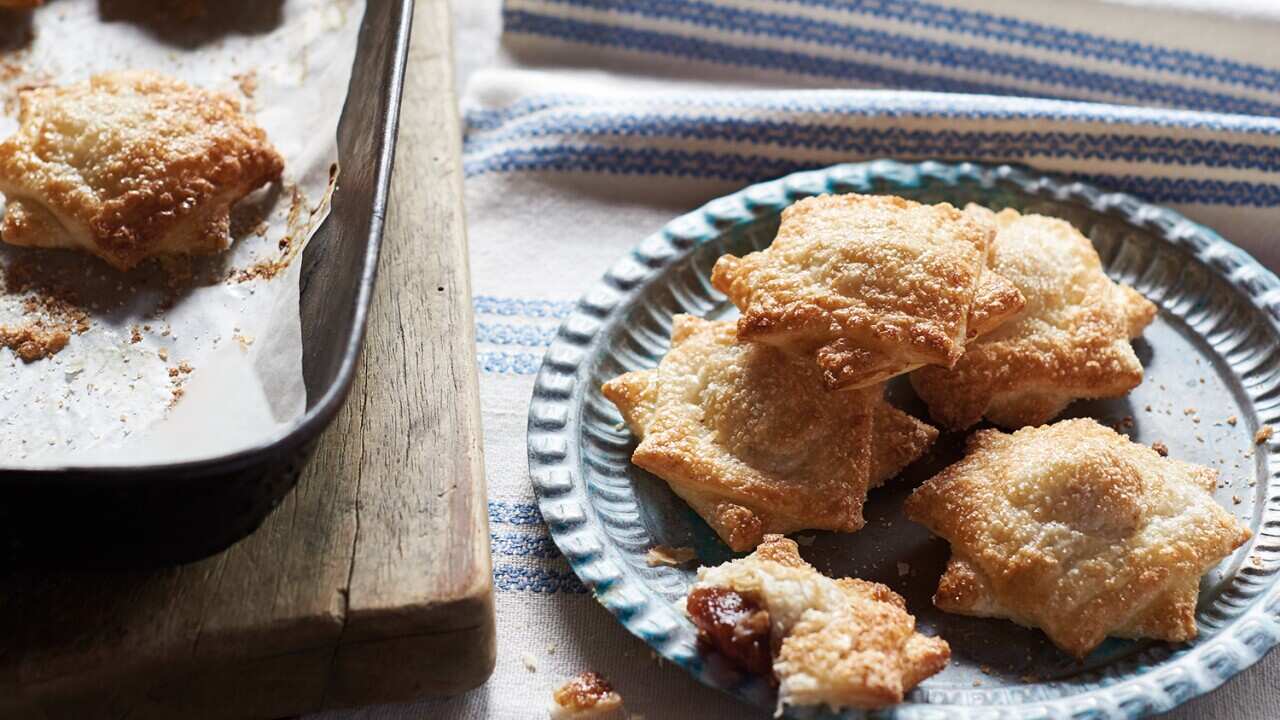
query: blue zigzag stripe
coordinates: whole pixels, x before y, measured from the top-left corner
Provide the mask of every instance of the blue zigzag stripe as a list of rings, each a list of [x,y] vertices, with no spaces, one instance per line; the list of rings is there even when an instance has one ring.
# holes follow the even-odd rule
[[[492,172],[545,171],[606,173],[625,175],[655,175],[743,182],[757,182],[815,167],[814,163],[766,156],[649,148],[634,149],[596,146],[550,146],[512,150],[464,163],[467,176],[474,176]],[[1280,186],[1253,182],[1094,174],[1067,175],[1109,190],[1131,193],[1153,202],[1176,203],[1198,203],[1237,206],[1272,207],[1280,203]]]
[[[1230,115],[1048,99],[1020,98],[999,101],[1010,105],[1005,107],[983,107],[984,99],[977,97],[961,97],[954,94],[947,98],[915,92],[871,95],[864,91],[797,91],[802,97],[777,100],[757,91],[728,96],[722,93],[670,93],[642,95],[630,104],[648,105],[659,104],[685,108],[719,108],[761,110],[791,113],[820,113],[854,117],[1044,120],[1086,122],[1127,127],[1155,127],[1203,130],[1272,136],[1280,135],[1280,121],[1267,117]],[[502,108],[468,110],[465,116],[468,134],[495,129],[512,120],[552,109],[591,106],[611,107],[617,104],[606,98],[583,95],[544,94],[522,99]],[[802,95],[817,95],[812,100]]]
[[[1271,91],[1280,90],[1280,72],[1263,66],[1235,61],[1203,53],[1174,49],[1136,41],[1120,40],[1046,24],[915,0],[908,2],[887,2],[883,0],[788,0],[796,5],[831,9],[859,14],[1029,47],[1171,73]]]
[[[553,327],[540,327],[528,325],[477,323],[476,328],[476,342],[497,345],[512,345],[536,347],[548,347],[558,331]]]
[[[474,310],[478,314],[486,314],[506,316],[522,316],[540,318],[562,318],[568,316],[573,310],[575,303],[568,301],[552,301],[531,299],[505,298],[483,295],[473,297]]]
[[[1027,94],[1025,87],[959,79],[927,73],[897,70],[878,64],[811,55],[806,53],[740,46],[715,41],[606,24],[558,18],[522,11],[504,10],[504,32],[538,35],[583,43],[700,60],[729,65],[764,68],[812,76],[851,79],[887,87],[1008,95]],[[852,30],[859,39],[838,41],[830,38],[827,43],[855,43],[862,50],[892,57],[921,59],[946,67],[964,68],[988,74],[1031,80],[1066,89],[1080,89],[1133,101],[1211,111],[1261,115],[1280,115],[1280,105],[1192,88],[1176,83],[1163,83],[1076,69],[988,51],[964,49],[902,35],[895,35],[866,30]],[[795,19],[766,15],[770,22]]]
[[[531,375],[537,373],[542,363],[542,355],[525,352],[485,351],[477,354],[481,372],[496,374],[521,375]]]
[[[492,552],[496,555],[545,559],[554,559],[562,556],[550,537],[520,533],[501,533],[495,532],[490,534]]]
[[[586,114],[555,116],[511,127],[478,140],[467,140],[469,154],[511,140],[573,135],[612,137],[665,137],[681,139],[708,140],[812,149],[853,151],[863,156],[910,156],[933,157],[979,156],[994,159],[1038,157],[1137,162],[1273,171],[1280,169],[1280,147],[1202,139],[1048,131],[997,132],[858,127],[767,119],[741,119],[710,115],[675,117],[655,115]]]
[[[521,526],[544,525],[543,519],[537,505],[533,503],[525,503],[502,501],[488,501],[488,514],[490,522],[494,524],[504,524]]]
[[[587,589],[572,571],[562,571],[528,568],[506,564],[495,564],[493,571],[495,589],[500,592],[521,592],[541,594],[552,594],[560,592],[578,594],[586,594]]]

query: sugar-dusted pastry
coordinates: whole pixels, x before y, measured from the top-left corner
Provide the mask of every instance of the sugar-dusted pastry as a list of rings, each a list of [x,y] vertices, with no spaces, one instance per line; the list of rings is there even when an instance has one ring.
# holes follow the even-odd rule
[[[601,674],[591,671],[586,671],[566,681],[553,692],[552,702],[549,713],[550,720],[620,720],[624,715],[622,698]]]
[[[862,398],[833,395],[824,390],[816,366],[764,345],[736,343],[733,322],[711,322],[684,314],[673,319],[672,346],[656,370],[629,373],[604,384],[603,393],[618,407],[640,441],[631,458],[635,464],[664,479],[735,551],[751,550],[766,533],[787,533],[803,529],[856,530],[863,526],[862,509],[869,483],[871,416],[870,403]]]
[[[155,255],[216,253],[230,246],[229,212],[232,205],[254,189],[280,178],[284,161],[268,142],[265,133],[242,115],[236,101],[225,94],[203,90],[156,73],[128,71],[102,74],[72,86],[38,88],[22,93],[18,132],[0,144],[0,191],[6,196],[6,210],[0,236],[11,245],[79,249],[95,255],[124,271]]]
[[[1083,657],[1110,635],[1180,642],[1196,637],[1194,614],[1200,576],[1251,537],[1249,531],[1210,496],[1217,471],[1167,458],[1089,419],[1074,419],[1006,434],[996,430],[977,431],[970,439],[966,457],[920,486],[906,502],[906,514],[951,543],[952,557],[933,601],[942,610],[968,615],[1003,618],[1043,630],[1056,645],[1074,656]]]
[[[883,385],[870,390],[873,394],[870,488],[879,487],[925,454],[937,439],[939,432],[932,426],[889,404],[883,397]]]
[[[884,585],[851,578],[829,579],[800,558],[796,542],[770,534],[750,556],[710,568],[699,568],[698,579],[686,597],[686,612],[698,628],[702,642],[745,671],[777,677],[780,706],[825,705],[837,710],[844,708],[874,709],[901,702],[908,691],[945,666],[951,653],[945,640],[919,634],[902,598]]]
[[[1012,286],[998,278],[983,279],[994,226],[946,204],[925,205],[897,197],[848,194],[805,198],[784,210],[778,234],[769,248],[740,257],[725,254],[714,266],[711,282],[743,312],[737,328],[740,339],[767,343],[817,360],[829,389],[862,388],[927,363],[951,367],[963,353],[965,343],[980,330],[988,330],[1019,311],[1022,298]]]
[[[953,428],[966,428],[984,418],[1009,429],[1051,421],[1075,399],[1120,396],[1141,383],[1143,369],[1130,344],[1154,318],[1155,306],[1131,288],[1113,282],[1104,274],[1099,256],[1088,239],[1067,221],[1038,215],[1022,215],[1010,208],[999,213],[971,205],[965,212],[994,219],[999,228],[992,254],[991,267],[1020,290],[1027,303],[1017,318],[965,346],[965,353],[952,368],[924,367],[911,374],[911,382],[936,421]]]
[[[804,529],[855,531],[863,526],[862,508],[868,488],[879,484],[923,453],[937,436],[934,429],[886,405],[880,387],[854,393],[834,394],[825,391],[818,369],[811,362],[758,343],[737,343],[733,321],[714,322],[679,314],[673,320],[672,347],[657,368],[627,373],[604,384],[602,393],[619,408],[632,433],[641,438],[631,460],[664,480],[736,551],[752,550],[766,533],[787,533]],[[885,438],[884,449],[875,452],[877,435]]]

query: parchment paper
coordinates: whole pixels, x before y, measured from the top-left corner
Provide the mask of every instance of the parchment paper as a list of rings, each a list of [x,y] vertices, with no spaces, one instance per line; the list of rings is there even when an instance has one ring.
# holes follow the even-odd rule
[[[200,86],[231,92],[286,159],[285,181],[240,204],[233,217],[235,244],[224,256],[190,262],[191,280],[183,280],[183,269],[151,267],[121,275],[88,254],[0,247],[0,263],[32,263],[56,283],[74,286],[91,326],[51,358],[25,364],[8,349],[0,349],[0,467],[124,464],[192,460],[227,453],[280,436],[304,413],[306,396],[302,380],[298,274],[301,248],[328,212],[327,193],[337,156],[336,129],[348,88],[364,3],[358,0],[224,0],[220,3],[148,2],[141,0],[58,0],[26,16],[0,11],[0,94],[5,99],[0,138],[17,128],[15,95],[19,86],[76,82],[104,70],[138,68],[158,70]],[[23,323],[22,296],[0,296],[0,326]]]

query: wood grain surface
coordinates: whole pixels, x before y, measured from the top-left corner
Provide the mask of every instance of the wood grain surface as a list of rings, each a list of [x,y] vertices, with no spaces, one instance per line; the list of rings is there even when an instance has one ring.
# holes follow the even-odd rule
[[[457,693],[484,682],[494,666],[494,624],[478,396],[460,169],[460,132],[453,85],[449,7],[446,0],[418,0],[400,124],[401,130],[379,275],[363,358],[348,403],[325,435],[297,487],[257,532],[220,555],[186,566],[156,572],[24,575],[0,580],[0,719],[91,720],[98,718],[276,718],[321,709]]]

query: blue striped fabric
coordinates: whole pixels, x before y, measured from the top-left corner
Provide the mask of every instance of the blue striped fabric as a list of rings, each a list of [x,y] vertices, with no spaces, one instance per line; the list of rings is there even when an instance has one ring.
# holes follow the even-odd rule
[[[728,8],[707,3],[595,0],[574,0],[565,3],[584,7],[617,6],[619,11],[684,21],[695,27],[706,26],[709,17],[723,21],[711,26],[715,30],[840,47],[856,47],[859,52],[877,57],[873,62],[788,50],[754,47],[693,36],[632,28],[619,25],[568,19],[510,9],[503,15],[507,32],[655,54],[676,58],[828,79],[840,84],[852,82],[880,87],[903,87],[948,92],[1023,96],[1032,85],[1044,96],[1071,98],[1094,98],[1108,101],[1256,115],[1280,115],[1280,104],[1187,86],[1176,82],[1160,82],[1085,70],[1066,65],[918,39],[909,35],[884,33]],[[1000,80],[967,80],[929,70],[915,71],[896,68],[892,61],[907,61],[934,67],[970,71]]]
[[[913,92],[856,93],[829,90],[785,93],[766,92],[638,93],[620,101],[616,96],[604,97],[589,94],[551,93],[522,98],[500,108],[473,107],[468,110],[468,143],[473,143],[477,133],[497,129],[511,122],[552,110],[606,108],[623,102],[639,108],[720,109],[735,117],[749,111],[773,111],[783,113],[827,113],[837,117],[883,117],[920,119],[1057,121],[1220,132],[1280,136],[1280,120],[1273,118],[1026,98],[961,97],[947,94]]]
[[[833,85],[851,84],[989,94],[1049,96],[1260,115],[1275,114],[1274,94],[1280,87],[1280,68],[1232,57],[1227,43],[1213,53],[1151,44],[1151,27],[1141,26],[1128,30],[1141,40],[1116,34],[1114,27],[1088,32],[993,12],[975,11],[935,2],[868,0],[789,0],[785,2],[744,3],[739,0],[507,0],[503,18],[506,36],[547,44],[564,44],[716,65],[744,67],[830,80]]]
[[[539,596],[551,596],[562,593],[571,594],[585,594],[587,590],[570,569],[549,535],[537,506],[532,503],[501,501],[490,501],[488,511],[491,530],[490,536],[495,590],[500,593]]]

